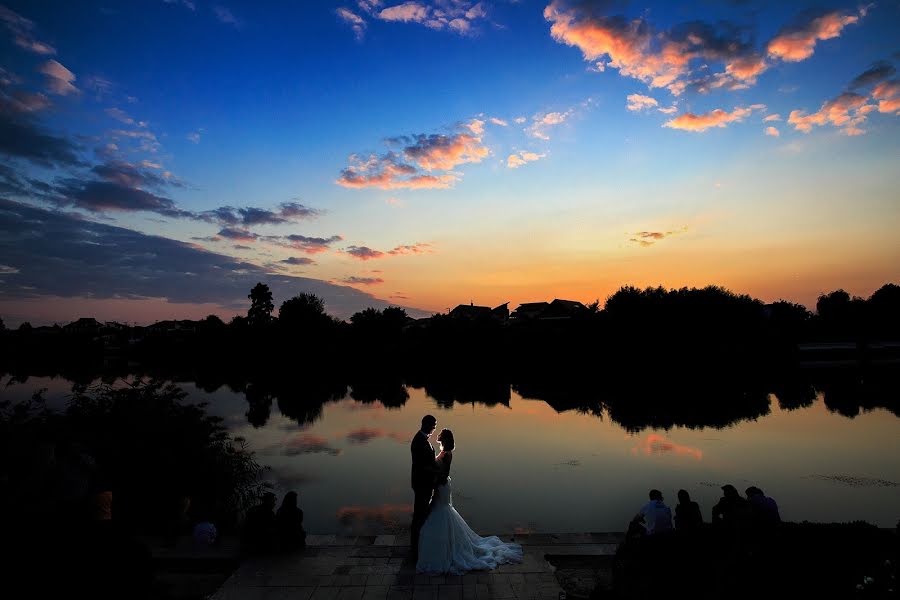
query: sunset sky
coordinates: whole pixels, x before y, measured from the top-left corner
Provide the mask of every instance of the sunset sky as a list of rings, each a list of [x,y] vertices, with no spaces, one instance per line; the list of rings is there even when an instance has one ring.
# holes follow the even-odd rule
[[[0,315],[9,326],[25,320],[41,324],[87,316],[143,323],[165,318],[227,317],[246,310],[248,290],[259,280],[271,284],[277,304],[298,292],[313,291],[324,298],[329,311],[343,318],[367,306],[404,305],[414,317],[444,311],[460,303],[491,305],[563,298],[601,302],[622,285],[722,286],[769,301],[783,298],[813,307],[819,293],[841,288],[861,297],[900,277],[900,1],[868,3],[755,1],[627,2],[576,0],[368,0],[281,2],[162,0],[54,2],[31,0],[0,4]]]

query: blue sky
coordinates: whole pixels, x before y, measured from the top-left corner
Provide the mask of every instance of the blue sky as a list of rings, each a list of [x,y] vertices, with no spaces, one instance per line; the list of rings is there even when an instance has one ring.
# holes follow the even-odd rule
[[[0,154],[6,237],[0,238],[0,312],[9,322],[66,320],[81,310],[130,321],[240,311],[245,294],[212,281],[221,271],[283,282],[281,299],[313,287],[341,317],[367,305],[399,304],[426,314],[465,302],[491,304],[565,297],[585,301],[604,298],[622,285],[724,285],[769,301],[781,298],[812,305],[819,293],[840,287],[864,296],[899,276],[898,144],[900,3],[701,1],[690,3],[557,0],[316,1],[285,3],[142,0],[128,3],[8,2],[0,9],[3,142]],[[48,219],[98,223],[90,240],[124,228],[118,242],[156,252],[157,244],[182,243],[205,266],[211,252],[222,264],[200,276],[181,263],[145,263],[132,288],[97,281],[97,287],[48,285],[47,270],[102,272],[110,259],[80,252],[89,241],[75,236],[65,253],[48,238],[22,251],[29,209],[48,211]],[[168,280],[157,297],[140,283],[150,277]],[[203,289],[219,289],[224,296],[211,300]]]

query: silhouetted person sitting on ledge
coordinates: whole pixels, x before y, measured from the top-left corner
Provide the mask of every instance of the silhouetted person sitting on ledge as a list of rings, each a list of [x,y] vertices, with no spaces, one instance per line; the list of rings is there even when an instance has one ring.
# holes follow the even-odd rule
[[[749,504],[751,520],[754,525],[769,529],[776,527],[781,521],[780,515],[777,504],[772,498],[765,496],[762,490],[755,486],[751,486],[746,489],[746,496]]]
[[[679,502],[676,506],[674,519],[676,531],[680,534],[695,534],[703,527],[703,521],[701,511],[697,502],[691,500],[689,493],[682,488],[678,493],[678,498]]]
[[[643,506],[631,521],[643,523],[647,536],[654,536],[671,532],[673,528],[672,525],[672,517],[670,508],[664,504],[662,493],[658,490],[654,489],[649,492],[649,502]]]
[[[743,527],[747,522],[749,518],[749,508],[747,500],[741,497],[735,487],[730,484],[722,485],[723,496],[716,505],[712,508],[712,520],[715,525],[722,526],[732,529]]]
[[[273,551],[276,545],[275,513],[276,497],[273,492],[267,492],[262,495],[261,503],[248,510],[243,527],[243,546],[245,551],[251,553],[265,553]]]
[[[295,551],[305,547],[306,532],[303,527],[303,511],[297,506],[298,492],[290,491],[285,496],[275,518],[281,551]]]

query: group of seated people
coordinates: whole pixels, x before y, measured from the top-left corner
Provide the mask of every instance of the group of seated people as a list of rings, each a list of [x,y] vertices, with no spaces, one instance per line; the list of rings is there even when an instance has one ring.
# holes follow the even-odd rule
[[[675,508],[674,522],[671,509],[664,503],[663,494],[658,490],[654,489],[649,491],[649,502],[642,507],[632,520],[629,529],[629,536],[657,536],[673,532],[688,533],[698,532],[705,526],[699,504],[691,499],[689,493],[682,488],[678,493],[678,503]],[[712,524],[725,529],[741,529],[754,526],[760,532],[776,526],[781,520],[777,504],[774,499],[765,495],[761,489],[755,486],[748,487],[745,492],[746,497],[742,497],[732,484],[722,485],[723,496],[712,509]]]
[[[286,493],[279,508],[275,512],[276,496],[272,491],[264,493],[259,504],[248,510],[243,526],[242,544],[245,551],[253,554],[296,551],[305,547],[306,533],[303,527],[303,512],[297,505],[298,496],[297,492],[291,491]]]

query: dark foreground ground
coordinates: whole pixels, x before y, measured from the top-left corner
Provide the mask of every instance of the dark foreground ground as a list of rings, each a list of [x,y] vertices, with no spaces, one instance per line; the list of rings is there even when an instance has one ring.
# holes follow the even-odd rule
[[[226,536],[216,548],[202,550],[193,547],[189,539],[182,539],[174,546],[163,546],[152,539],[141,540],[148,553],[150,577],[127,583],[120,575],[125,572],[109,553],[102,557],[80,556],[76,561],[92,570],[94,575],[59,578],[49,569],[32,581],[33,592],[21,597],[44,597],[38,592],[53,586],[70,594],[104,597],[194,600],[213,598],[218,600],[287,598],[298,600],[561,600],[598,600],[606,598],[754,598],[897,598],[898,533],[862,523],[836,524],[784,523],[773,535],[745,532],[740,539],[708,531],[692,539],[626,540],[623,533],[502,535],[525,546],[525,561],[519,565],[505,565],[489,573],[470,573],[460,577],[417,575],[409,558],[408,532],[377,536],[309,535],[307,549],[297,553],[261,556],[242,556],[235,540]],[[103,585],[116,580],[115,587]]]

